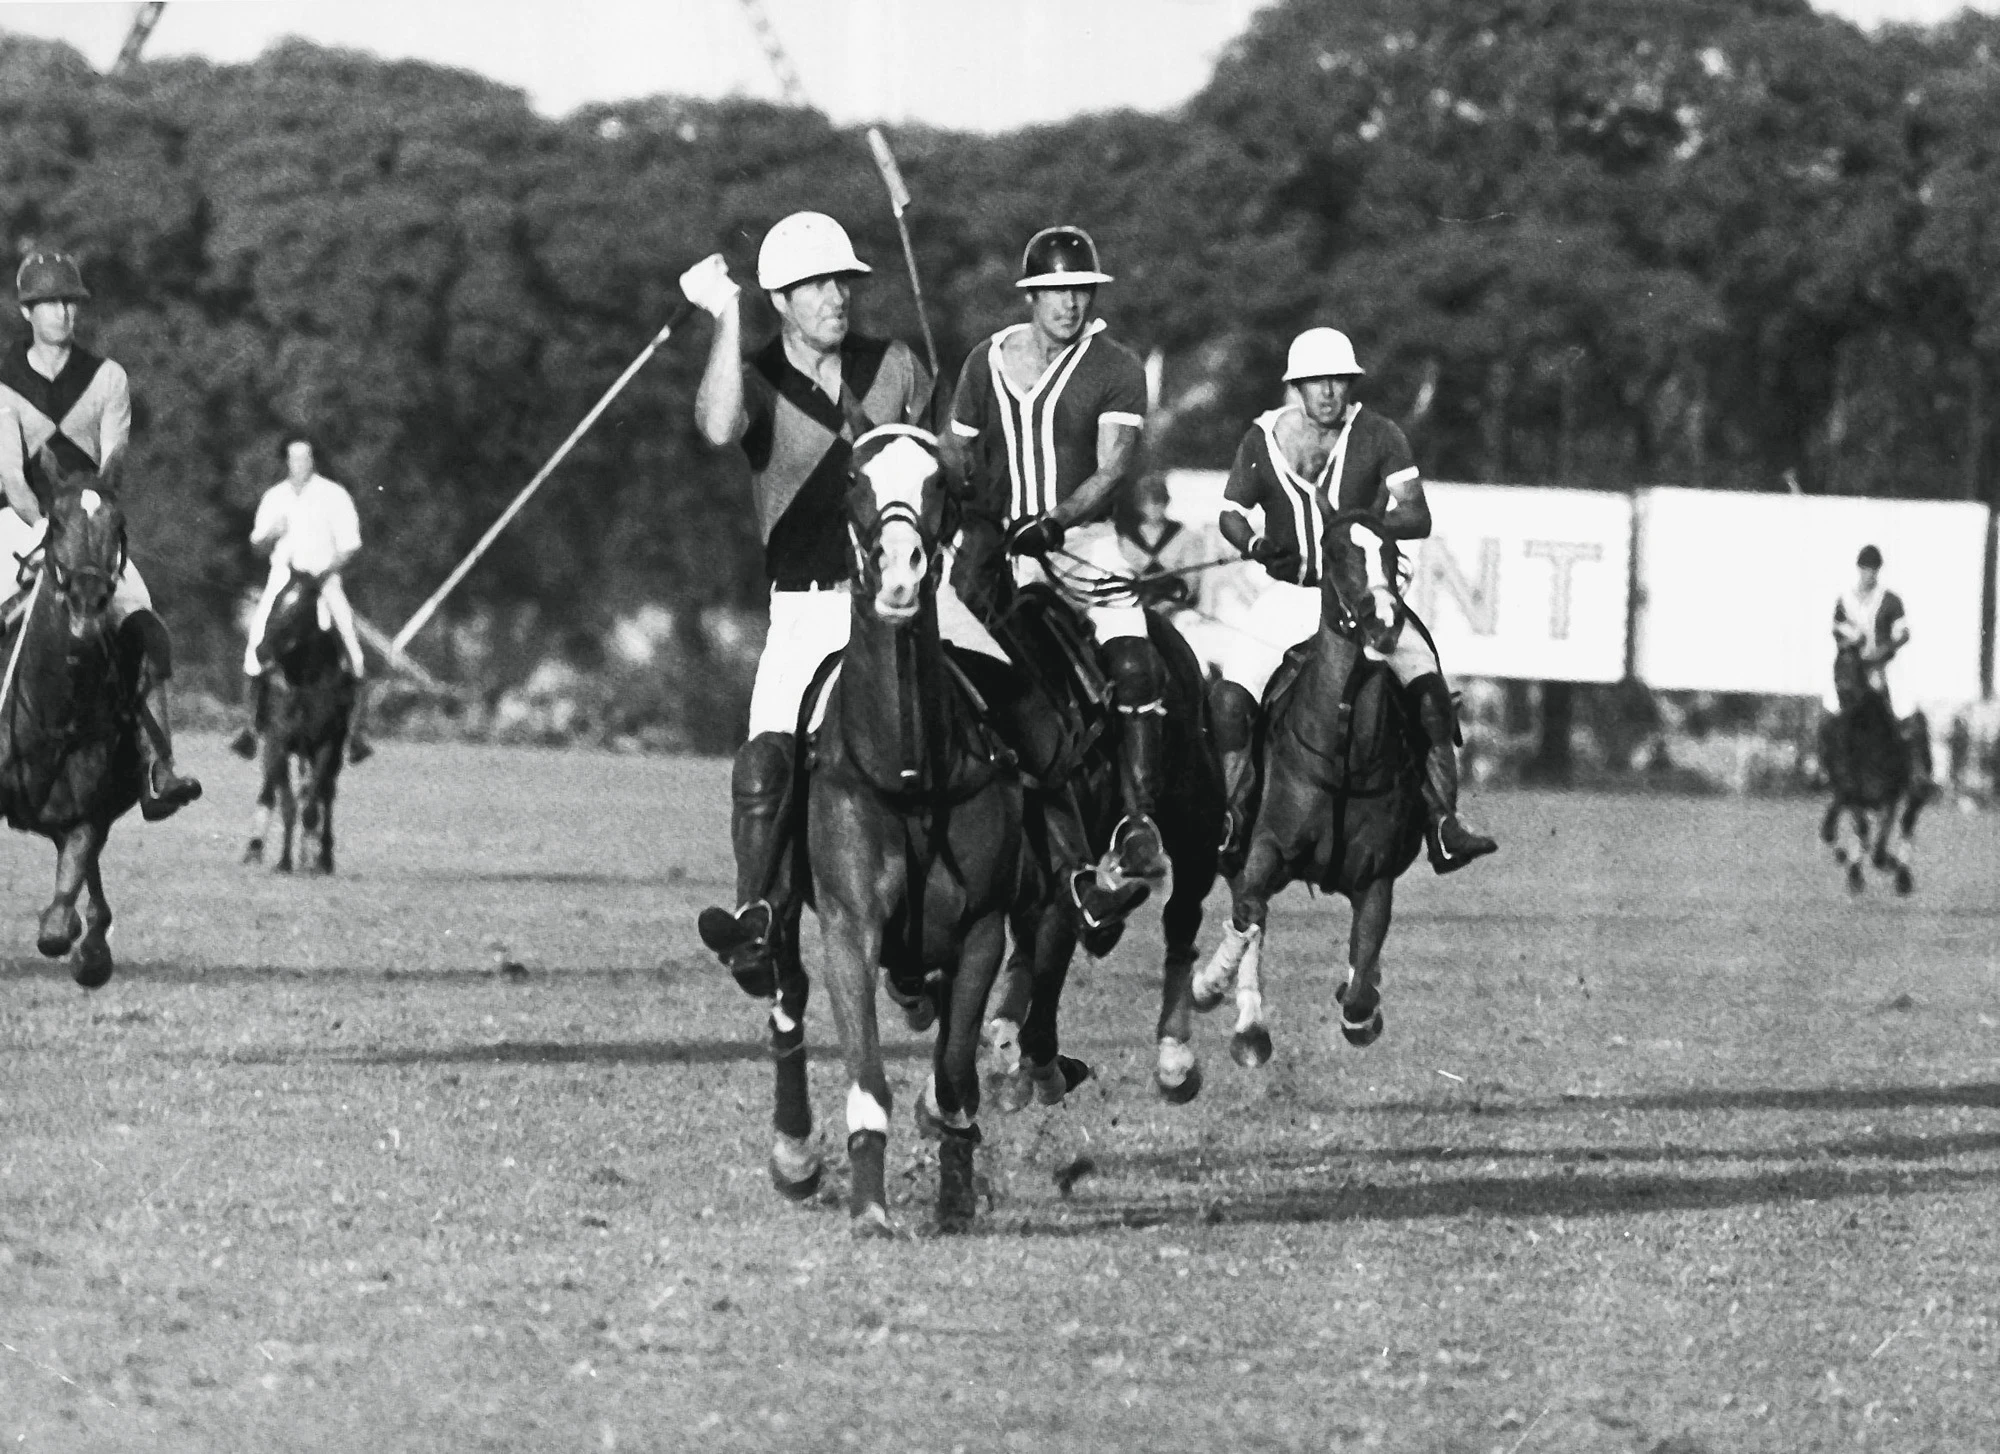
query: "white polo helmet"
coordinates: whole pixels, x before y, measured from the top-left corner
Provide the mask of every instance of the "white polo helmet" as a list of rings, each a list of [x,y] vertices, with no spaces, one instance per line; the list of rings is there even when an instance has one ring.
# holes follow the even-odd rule
[[[783,218],[768,231],[760,247],[757,269],[758,287],[768,291],[783,291],[809,279],[832,275],[866,275],[873,270],[855,256],[848,234],[836,220],[820,212],[802,211]]]
[[[1366,372],[1358,363],[1350,339],[1343,333],[1329,327],[1318,327],[1307,330],[1296,337],[1290,347],[1284,379],[1287,383],[1303,379],[1362,375]]]

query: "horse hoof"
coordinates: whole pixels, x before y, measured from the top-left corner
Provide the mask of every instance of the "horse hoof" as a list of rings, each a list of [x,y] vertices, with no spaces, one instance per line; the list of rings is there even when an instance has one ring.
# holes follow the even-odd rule
[[[1852,895],[1860,895],[1865,889],[1865,877],[1861,866],[1858,862],[1848,865],[1846,880],[1847,891]]]
[[[893,1240],[898,1233],[885,1208],[877,1203],[870,1203],[854,1210],[851,1221],[851,1234],[857,1240]]]
[[[1200,1064],[1196,1063],[1189,1067],[1177,1084],[1170,1084],[1156,1074],[1155,1082],[1159,1095],[1168,1103],[1176,1106],[1189,1104],[1197,1098],[1204,1084],[1204,1079]]]
[[[1914,876],[1909,868],[1899,865],[1896,869],[1894,879],[1894,892],[1900,896],[1907,896],[1913,893],[1915,887]]]
[[[817,1194],[822,1181],[823,1167],[815,1157],[810,1170],[800,1179],[789,1179],[775,1155],[770,1164],[770,1175],[774,1188],[789,1201],[801,1203],[811,1199]]]
[[[1198,975],[1190,986],[1190,1002],[1194,1010],[1203,1013],[1210,1012],[1220,1006],[1226,996],[1226,987],[1218,985],[1211,993],[1202,989],[1200,977]]]
[[[241,860],[243,864],[250,865],[261,864],[264,859],[265,844],[261,838],[251,838],[247,844]]]
[[[932,1084],[927,1081],[914,1099],[912,1113],[915,1132],[923,1140],[942,1141],[946,1132],[946,1126],[934,1103]]]
[[[1384,1015],[1378,1006],[1366,1022],[1351,1022],[1343,1015],[1341,1023],[1341,1032],[1349,1044],[1358,1047],[1367,1047],[1380,1037],[1384,1027]]]
[[[72,910],[62,924],[51,926],[46,915],[39,929],[37,944],[39,953],[53,960],[67,955],[84,931],[81,918]]]
[[[1125,921],[1121,919],[1109,923],[1081,928],[1078,942],[1092,959],[1101,960],[1113,953],[1120,942],[1125,928]]]
[[[1259,1023],[1246,1030],[1239,1030],[1233,1035],[1231,1045],[1231,1057],[1238,1066],[1248,1069],[1258,1068],[1268,1063],[1273,1053],[1273,1045],[1267,1029]]]
[[[107,944],[99,940],[84,939],[71,966],[74,982],[88,991],[102,988],[111,978],[115,968],[113,956]]]
[[[1032,1084],[1035,1101],[1046,1107],[1054,1107],[1062,1104],[1070,1092],[1092,1077],[1094,1072],[1088,1064],[1076,1058],[1058,1054],[1052,1062],[1046,1066],[1030,1068],[1028,1078]]]

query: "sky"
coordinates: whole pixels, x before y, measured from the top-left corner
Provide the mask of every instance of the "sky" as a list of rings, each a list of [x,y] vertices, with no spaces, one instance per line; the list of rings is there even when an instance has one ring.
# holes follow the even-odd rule
[[[751,17],[761,12],[811,102],[839,122],[921,122],[950,128],[992,131],[1114,107],[1168,109],[1197,91],[1228,41],[1242,30],[1261,0],[172,0],[149,39],[147,56],[199,55],[221,62],[247,62],[283,36],[466,68],[521,88],[540,111],[560,116],[583,104],[663,93],[779,99],[783,91]],[[138,6],[121,0],[27,3],[0,0],[0,28],[66,40],[101,68],[114,61]],[[1817,7],[1867,26],[1893,19],[1929,24],[1966,8],[2000,10],[1994,0],[1816,0]]]

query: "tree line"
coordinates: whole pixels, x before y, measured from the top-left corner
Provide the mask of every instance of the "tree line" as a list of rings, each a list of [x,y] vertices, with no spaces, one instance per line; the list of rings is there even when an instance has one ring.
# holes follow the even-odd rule
[[[1116,279],[1099,300],[1122,338],[1165,362],[1149,467],[1223,465],[1248,416],[1274,402],[1285,343],[1302,327],[1329,322],[1353,334],[1368,370],[1367,397],[1404,422],[1431,477],[1608,487],[1647,483],[1991,500],[2000,287],[2000,21],[1984,16],[1867,34],[1792,0],[1288,0],[1260,11],[1196,96],[1174,114],[1106,113],[990,137],[907,127],[893,137],[914,194],[914,240],[946,368],[1020,308],[1011,283],[1024,239],[1055,220],[1092,230]],[[540,118],[519,92],[464,72],[285,42],[247,66],[168,58],[103,77],[68,47],[0,34],[0,224],[10,251],[54,245],[79,252],[95,297],[83,331],[135,379],[135,546],[191,660],[228,663],[238,599],[260,576],[243,537],[285,428],[309,427],[359,502],[370,544],[353,582],[363,612],[393,627],[430,591],[675,308],[679,270],[717,248],[747,282],[764,228],[801,206],[840,216],[878,270],[860,305],[870,330],[918,336],[893,223],[861,133],[806,110],[665,96]],[[699,324],[648,366],[456,596],[418,654],[474,676],[553,649],[589,663],[612,621],[644,602],[668,606],[687,652],[701,658],[717,608],[753,608],[764,589],[741,461],[700,444],[689,415],[706,335]]]

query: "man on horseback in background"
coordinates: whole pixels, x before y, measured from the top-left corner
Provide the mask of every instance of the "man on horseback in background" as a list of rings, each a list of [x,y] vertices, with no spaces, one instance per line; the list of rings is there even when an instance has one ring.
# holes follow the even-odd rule
[[[317,473],[314,441],[296,430],[282,439],[279,452],[286,462],[287,477],[263,493],[250,536],[252,549],[270,558],[267,580],[250,623],[243,670],[253,683],[253,721],[230,744],[239,757],[255,758],[258,737],[268,727],[269,685],[261,650],[271,611],[294,569],[319,579],[320,597],[342,642],[350,672],[358,688],[365,675],[365,660],[340,572],[361,550],[360,522],[350,494],[344,487]],[[360,763],[373,752],[356,727],[349,730],[349,760]]]
[[[1263,692],[1290,648],[1314,636],[1321,621],[1326,522],[1341,509],[1373,511],[1382,556],[1375,615],[1384,624],[1399,619],[1393,592],[1399,584],[1397,541],[1428,538],[1432,523],[1421,479],[1404,433],[1393,421],[1352,399],[1354,380],[1363,374],[1346,334],[1327,327],[1300,333],[1290,347],[1284,378],[1288,402],[1256,419],[1239,446],[1225,490],[1220,532],[1243,555],[1264,565],[1274,582],[1254,605],[1246,631],[1232,635],[1222,678],[1210,695],[1212,718],[1223,758],[1229,809],[1223,837],[1226,872],[1238,868],[1250,825],[1246,820],[1254,781],[1253,740]],[[1405,621],[1378,651],[1404,689],[1428,745],[1424,794],[1431,813],[1428,840],[1433,867],[1442,875],[1498,849],[1495,840],[1467,829],[1457,814],[1458,778],[1451,693],[1429,639]],[[1357,544],[1369,534],[1357,528]]]
[[[1137,597],[1105,602],[1103,586],[1139,575],[1125,557],[1109,517],[1115,496],[1135,460],[1147,400],[1143,364],[1129,349],[1102,336],[1106,323],[1092,317],[1096,287],[1113,279],[1101,270],[1093,240],[1080,228],[1056,225],[1029,240],[1016,286],[1026,294],[1029,320],[1000,330],[967,357],[956,388],[951,424],[956,460],[979,498],[1005,528],[1018,582],[1046,579],[1073,601],[1080,593],[1108,675],[1118,716],[1122,817],[1097,872],[1072,874],[1069,890],[1088,921],[1097,922],[1108,905],[1130,901],[1125,886],[1162,881],[1170,867],[1152,812],[1160,789],[1164,671]]]
[[[1857,654],[1866,690],[1880,696],[1899,728],[1910,755],[1913,771],[1926,802],[1939,791],[1929,775],[1928,724],[1921,711],[1904,718],[1896,716],[1890,667],[1910,638],[1910,626],[1903,602],[1897,594],[1880,586],[1883,557],[1875,545],[1863,546],[1856,559],[1857,576],[1855,589],[1837,598],[1832,622],[1837,651],[1851,650]],[[1825,700],[1829,710],[1837,715],[1843,707],[1831,688]]]
[[[21,313],[32,331],[28,344],[0,351],[0,484],[8,508],[0,508],[0,563],[10,558],[25,563],[42,541],[46,501],[39,497],[27,464],[46,447],[66,469],[95,471],[128,443],[131,419],[129,383],[123,367],[74,343],[78,304],[89,297],[75,259],[64,253],[36,252],[23,261],[15,279]],[[110,607],[112,623],[145,660],[138,711],[143,720],[136,736],[144,766],[141,803],[144,819],[158,822],[202,795],[200,781],[177,773],[173,761],[167,682],[172,672],[171,640],[135,564],[128,557],[117,580]]]
[[[740,445],[748,460],[771,593],[771,620],[753,687],[748,740],[736,756],[732,785],[732,837],[738,873],[737,908],[710,907],[699,918],[700,935],[751,996],[772,998],[779,942],[796,916],[785,859],[794,817],[790,796],[797,721],[805,693],[823,660],[846,645],[851,621],[849,591],[852,555],[844,519],[852,441],[878,425],[919,421],[933,390],[929,370],[906,343],[865,338],[848,328],[852,281],[871,272],[838,222],[819,212],[798,212],[773,225],[760,246],[756,278],[781,320],[779,335],[746,360],[735,284],[720,254],[704,259],[679,279],[686,297],[712,315],[717,324],[695,406],[696,427],[713,446]],[[1004,670],[1007,656],[949,588],[937,592],[938,625],[948,645],[992,658]]]

